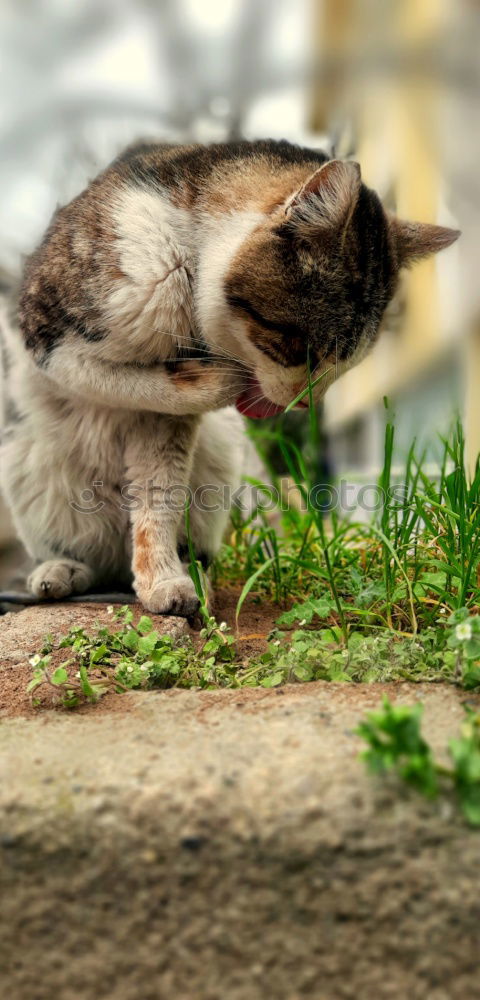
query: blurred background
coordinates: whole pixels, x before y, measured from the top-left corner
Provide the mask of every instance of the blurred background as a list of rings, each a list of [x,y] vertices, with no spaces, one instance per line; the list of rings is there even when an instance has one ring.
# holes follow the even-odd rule
[[[406,218],[460,226],[463,238],[448,251],[407,274],[375,352],[328,391],[323,414],[326,465],[336,473],[358,482],[373,481],[381,462],[385,410],[382,399],[387,394],[396,420],[398,459],[415,435],[429,440],[447,430],[456,409],[463,413],[470,464],[480,451],[480,281],[477,275],[480,192],[480,3],[476,0],[1,0],[0,17],[0,265],[4,272],[19,270],[22,256],[36,245],[57,203],[67,201],[127,143],[142,137],[209,142],[234,136],[284,138],[359,159],[365,181],[377,189],[387,206]],[[435,462],[433,448],[426,459]]]

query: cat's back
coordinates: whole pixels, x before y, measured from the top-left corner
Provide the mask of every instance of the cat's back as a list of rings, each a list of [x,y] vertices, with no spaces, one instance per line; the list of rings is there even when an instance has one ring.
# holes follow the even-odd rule
[[[329,158],[324,151],[305,148],[283,140],[262,139],[253,141],[240,139],[221,143],[180,145],[141,143],[129,147],[111,164],[112,175],[129,185],[150,188],[168,197],[172,204],[188,210],[194,209],[220,211],[243,206],[254,197],[259,204],[274,202],[281,187],[281,198],[286,187],[303,178]]]

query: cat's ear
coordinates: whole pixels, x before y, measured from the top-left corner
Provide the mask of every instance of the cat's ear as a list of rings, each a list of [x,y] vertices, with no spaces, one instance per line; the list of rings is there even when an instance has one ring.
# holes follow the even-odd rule
[[[343,230],[349,221],[357,202],[361,184],[360,168],[357,163],[350,161],[331,160],[322,165],[290,200],[285,210],[289,225],[301,236],[311,239],[317,233],[327,230]]]
[[[436,253],[448,247],[456,241],[460,235],[460,231],[450,228],[432,224],[406,222],[393,216],[391,220],[391,228],[395,241],[400,265],[406,265],[411,261]]]

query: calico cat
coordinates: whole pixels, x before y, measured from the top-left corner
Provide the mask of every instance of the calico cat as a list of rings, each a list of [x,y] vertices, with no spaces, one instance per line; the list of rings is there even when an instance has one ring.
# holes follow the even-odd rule
[[[193,585],[182,561],[185,498],[192,495],[191,528],[195,550],[209,560],[218,550],[228,517],[228,499],[240,482],[246,449],[241,413],[258,418],[279,413],[313,379],[324,373],[313,394],[318,400],[334,377],[359,360],[376,338],[382,315],[394,292],[401,266],[451,244],[459,233],[443,227],[402,222],[386,214],[376,194],[362,183],[358,164],[328,158],[324,153],[274,141],[242,142],[204,146],[143,145],[127,151],[66,206],[57,211],[42,242],[25,265],[16,323],[4,325],[9,413],[1,452],[3,488],[20,537],[37,564],[28,581],[37,598],[58,598],[108,583],[131,580],[140,601],[152,612],[191,615],[198,604]]]

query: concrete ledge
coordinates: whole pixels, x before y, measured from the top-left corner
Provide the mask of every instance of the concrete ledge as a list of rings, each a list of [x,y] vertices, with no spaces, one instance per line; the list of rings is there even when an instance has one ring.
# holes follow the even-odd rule
[[[464,1000],[478,993],[480,834],[468,829],[446,802],[431,805],[367,777],[357,758],[359,743],[351,731],[365,712],[377,705],[385,686],[358,687],[318,683],[276,691],[182,692],[122,696],[121,709],[110,715],[44,713],[34,720],[14,719],[0,723],[0,995],[21,1000],[265,1000],[397,999]],[[388,692],[404,702],[427,698],[426,729],[433,742],[443,747],[463,717],[458,695],[449,687],[400,685]]]

